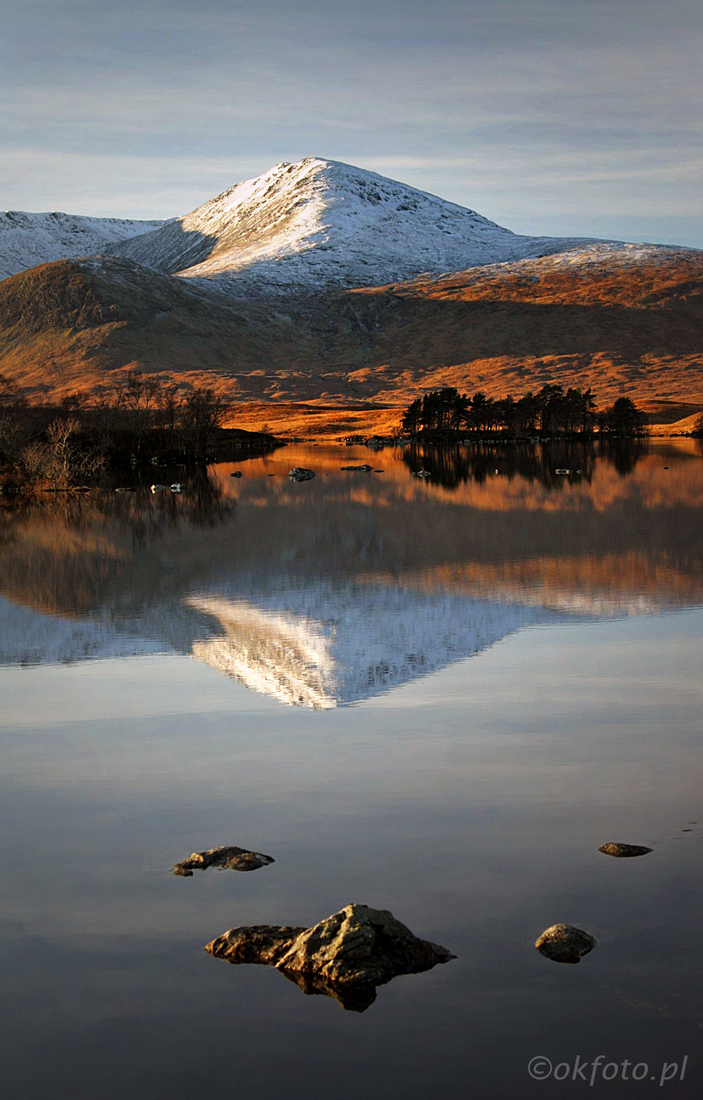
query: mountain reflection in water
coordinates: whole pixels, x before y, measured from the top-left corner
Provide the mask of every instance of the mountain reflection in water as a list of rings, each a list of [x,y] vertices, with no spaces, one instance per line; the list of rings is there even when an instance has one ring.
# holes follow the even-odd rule
[[[184,494],[102,493],[53,500],[0,513],[0,663],[13,664],[60,662],[160,652],[192,655],[254,689],[291,703],[320,709],[365,699],[476,653],[522,627],[545,621],[621,616],[693,606],[703,602],[703,459],[692,440],[630,450],[575,447],[469,447],[438,451],[389,449],[373,454],[374,473],[342,472],[340,467],[369,461],[366,448],[297,445],[237,465],[244,477],[232,480],[233,465],[221,465],[185,487]],[[316,470],[314,482],[290,483],[287,471],[296,464]],[[434,472],[428,482],[411,476],[421,466]]]

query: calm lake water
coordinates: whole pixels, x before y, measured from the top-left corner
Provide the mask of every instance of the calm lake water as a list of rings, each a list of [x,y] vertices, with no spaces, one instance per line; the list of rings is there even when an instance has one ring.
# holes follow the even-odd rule
[[[703,459],[696,442],[655,442],[645,452],[474,448],[442,454],[299,445],[211,470],[177,495],[144,491],[63,499],[0,514],[0,812],[6,853],[0,908],[2,951],[0,1079],[8,1100],[354,1099],[481,1100],[570,1096],[699,1097],[703,1086],[703,996],[700,947],[703,835]],[[454,962],[386,984],[365,1013],[345,1011],[330,997],[305,995],[271,967],[231,966],[204,953],[204,944],[233,925],[311,925],[353,900],[390,910],[416,933],[454,951]],[[208,871],[185,880],[169,873],[174,861],[221,843],[268,852],[277,862],[252,873]],[[537,935],[562,920],[596,935],[598,946],[576,966],[554,964],[533,949]],[[643,859],[612,859],[597,850],[607,840],[652,846]],[[527,1065],[542,1055],[561,1078],[532,1079]],[[599,1055],[618,1075],[589,1085],[592,1061]],[[314,481],[292,484],[286,474],[296,464],[316,470]],[[369,462],[375,472],[343,472],[340,466]]]

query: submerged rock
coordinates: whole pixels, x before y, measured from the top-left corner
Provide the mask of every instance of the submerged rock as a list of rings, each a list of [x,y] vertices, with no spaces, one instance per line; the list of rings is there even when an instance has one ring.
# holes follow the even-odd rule
[[[194,869],[204,870],[212,866],[221,869],[231,869],[239,871],[251,871],[275,862],[273,858],[264,854],[250,851],[234,846],[220,846],[198,853],[192,853],[187,859],[173,866],[173,873],[185,877],[192,877]]]
[[[377,910],[361,904],[351,904],[308,929],[268,926],[243,927],[231,929],[207,945],[205,950],[232,963],[256,963],[273,965],[294,982],[307,994],[322,994],[332,996],[346,1009],[363,1011],[374,1001],[376,988],[401,974],[419,973],[456,957],[443,947],[418,938],[387,910]]]
[[[591,951],[597,944],[597,940],[585,931],[570,925],[559,923],[545,930],[536,941],[535,947],[543,956],[558,962],[575,964],[580,962],[581,957]]]
[[[300,482],[309,480],[315,477],[315,472],[305,468],[296,467],[289,471],[289,479],[293,481]]]
[[[340,470],[344,471],[372,472],[372,466],[365,464],[360,465],[352,465],[342,466]]]
[[[609,842],[602,845],[598,850],[603,853],[615,857],[635,857],[644,855],[650,853],[653,849],[645,846],[616,842]]]

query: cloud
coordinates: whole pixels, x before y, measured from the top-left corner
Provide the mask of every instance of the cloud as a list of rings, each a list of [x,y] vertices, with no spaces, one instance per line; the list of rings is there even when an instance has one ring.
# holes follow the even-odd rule
[[[109,8],[92,0],[26,0],[8,12],[3,29],[5,59],[0,68],[0,144],[8,203],[29,209],[71,203],[77,212],[96,212],[123,202],[120,213],[156,216],[179,212],[235,181],[278,162],[313,154],[343,159],[398,176],[506,222],[530,202],[562,212],[590,207],[607,213],[622,211],[701,214],[694,180],[700,169],[703,29],[701,7],[690,0],[674,0],[665,7],[651,0],[438,0],[432,6],[412,0],[361,1],[353,6],[338,0],[301,0],[293,6],[283,0],[202,0],[197,9],[185,0],[119,0]]]

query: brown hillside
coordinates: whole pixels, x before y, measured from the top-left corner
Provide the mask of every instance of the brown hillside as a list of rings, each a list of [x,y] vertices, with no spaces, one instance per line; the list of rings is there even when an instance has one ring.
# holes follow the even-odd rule
[[[634,257],[594,250],[473,269],[467,272],[384,287],[286,299],[229,299],[195,283],[161,274],[116,258],[58,262],[34,269],[0,282],[0,370],[39,396],[59,397],[78,388],[90,392],[117,372],[135,366],[188,380],[204,378],[234,402],[315,402],[345,406],[372,401],[397,406],[425,389],[448,384],[470,392],[481,388],[491,395],[519,394],[551,381],[592,386],[601,404],[625,393],[655,410],[682,407],[679,416],[692,414],[703,402],[703,252],[643,249]]]

